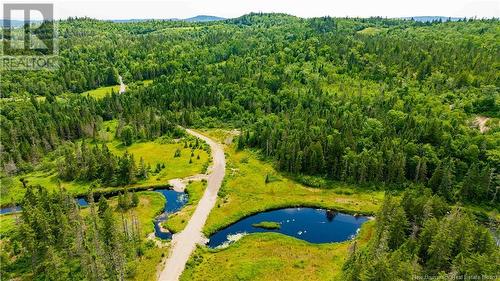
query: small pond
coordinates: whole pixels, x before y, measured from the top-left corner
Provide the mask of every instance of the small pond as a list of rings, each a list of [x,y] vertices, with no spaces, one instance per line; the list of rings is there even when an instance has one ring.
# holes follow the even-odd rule
[[[274,232],[283,234],[307,241],[313,243],[326,243],[346,241],[353,238],[357,233],[362,224],[369,219],[365,216],[356,216],[340,213],[325,209],[305,208],[286,208],[256,214],[243,219],[217,232],[210,237],[208,244],[209,247],[214,248],[231,243],[232,239],[239,234],[246,234],[260,232]],[[262,222],[274,222],[280,225],[279,229],[269,229],[252,226]]]
[[[171,239],[172,234],[169,232],[163,232],[160,227],[160,223],[165,221],[167,219],[168,215],[176,212],[182,208],[188,201],[188,197],[186,193],[182,192],[178,192],[173,190],[167,189],[159,189],[154,192],[158,192],[164,195],[166,199],[166,203],[164,207],[164,212],[155,219],[154,224],[155,232],[155,236],[161,239]]]
[[[9,214],[19,212],[21,211],[21,207],[19,206],[15,206],[13,207],[9,207],[1,208],[0,210],[0,214]]]
[[[76,198],[77,202],[78,203],[80,207],[88,207],[88,203],[86,199],[82,197],[80,198]]]

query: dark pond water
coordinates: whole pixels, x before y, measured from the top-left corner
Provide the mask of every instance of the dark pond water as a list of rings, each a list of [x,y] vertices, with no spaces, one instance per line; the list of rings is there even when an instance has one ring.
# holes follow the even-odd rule
[[[82,207],[87,207],[88,205],[88,203],[86,199],[84,198],[76,198],[78,204]]]
[[[362,224],[369,219],[363,216],[354,216],[323,209],[307,208],[287,208],[259,213],[243,219],[228,227],[217,232],[211,236],[209,241],[208,246],[212,248],[231,243],[232,236],[238,234],[262,232],[273,232],[280,233],[313,243],[325,243],[346,241],[353,238],[357,233]],[[280,229],[265,229],[251,226],[264,221],[276,222],[281,224]]]
[[[9,214],[17,212],[20,212],[21,211],[21,207],[17,206],[13,206],[15,207],[11,207],[1,208],[0,210],[0,214]]]
[[[161,239],[171,239],[172,235],[170,232],[163,232],[160,227],[160,223],[166,220],[169,214],[175,213],[183,207],[188,201],[188,197],[186,193],[167,189],[159,189],[154,192],[158,192],[164,195],[166,199],[166,203],[164,207],[164,213],[157,217],[154,222],[155,236]]]

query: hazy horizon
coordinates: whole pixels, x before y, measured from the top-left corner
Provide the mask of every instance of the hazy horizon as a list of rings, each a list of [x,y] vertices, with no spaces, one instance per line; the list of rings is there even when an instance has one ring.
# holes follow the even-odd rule
[[[433,16],[468,18],[487,18],[500,17],[500,1],[468,0],[450,0],[436,1],[432,0],[412,1],[404,1],[386,0],[378,1],[354,0],[347,3],[336,3],[332,1],[319,0],[301,1],[294,0],[290,1],[278,0],[280,1],[267,2],[263,0],[247,1],[216,0],[212,1],[194,0],[183,1],[179,0],[167,1],[152,0],[146,1],[121,1],[115,0],[99,1],[93,0],[89,1],[69,0],[67,1],[54,1],[55,19],[66,19],[70,17],[88,17],[103,20],[152,19],[190,18],[200,15],[206,15],[227,18],[235,18],[252,12],[279,13],[284,13],[304,18],[326,16],[339,17],[358,17],[362,18],[373,17],[401,18],[408,17]],[[12,14],[12,20],[22,20],[23,16]],[[26,1],[9,1],[6,3],[29,3]],[[32,3],[48,3],[45,1],[28,1]],[[37,15],[32,15],[33,19],[37,20]]]

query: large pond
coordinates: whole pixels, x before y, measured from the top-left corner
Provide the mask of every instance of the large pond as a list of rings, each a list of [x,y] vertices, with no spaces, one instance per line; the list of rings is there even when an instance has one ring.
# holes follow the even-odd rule
[[[155,191],[160,193],[164,195],[166,199],[166,203],[164,207],[164,211],[161,215],[156,218],[154,222],[155,236],[161,239],[169,239],[173,236],[170,232],[166,231],[162,231],[161,226],[160,228],[160,223],[165,221],[167,219],[168,215],[176,212],[182,208],[188,201],[188,197],[186,193],[182,192],[178,192],[173,190],[167,189],[159,189]]]
[[[251,233],[262,232],[274,232],[283,234],[307,241],[313,243],[325,243],[346,241],[353,238],[357,233],[362,224],[368,220],[368,217],[362,216],[356,216],[335,212],[330,210],[310,208],[286,208],[256,214],[243,219],[217,232],[210,237],[208,244],[209,247],[214,248],[229,244],[239,236]],[[274,222],[279,224],[279,229],[270,229],[254,226],[262,222]]]

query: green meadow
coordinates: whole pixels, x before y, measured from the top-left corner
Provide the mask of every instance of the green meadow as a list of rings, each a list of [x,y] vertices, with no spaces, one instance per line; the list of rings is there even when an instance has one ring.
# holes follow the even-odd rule
[[[344,183],[329,183],[325,188],[309,188],[278,172],[270,162],[261,159],[259,154],[250,150],[237,151],[233,145],[226,145],[225,149],[227,166],[225,179],[215,206],[208,218],[203,232],[208,235],[235,222],[244,217],[260,212],[272,209],[297,206],[305,206],[326,208],[350,213],[375,214],[383,200],[384,192],[360,189]],[[223,133],[217,132],[222,138],[226,138]]]
[[[87,95],[94,98],[99,99],[101,99],[107,95],[112,93],[113,92],[118,93],[120,88],[120,85],[113,85],[115,86],[111,86],[101,87],[93,90],[87,91],[82,93],[82,95]]]
[[[387,30],[386,28],[371,27],[367,27],[357,32],[358,34],[367,35],[374,35],[378,34]]]
[[[360,190],[346,184],[329,183],[325,188],[309,188],[287,177],[275,170],[273,163],[262,158],[257,152],[250,150],[237,151],[230,141],[232,133],[222,130],[208,130],[203,133],[226,144],[225,149],[227,166],[225,179],[217,201],[206,222],[204,232],[207,237],[216,231],[252,214],[271,209],[294,206],[306,206],[326,208],[352,213],[374,214],[381,205],[384,195],[381,191]],[[280,234],[272,233],[258,233],[245,236],[227,248],[219,249],[210,249],[201,245],[191,257],[180,280],[273,280],[279,275],[281,280],[333,280],[337,278],[348,255],[352,241],[337,243],[315,244]],[[374,221],[365,223],[356,239],[358,246],[364,246],[371,237],[374,227]],[[256,227],[275,228],[280,226],[269,222],[260,222]],[[178,225],[178,219],[175,215],[167,225]],[[285,277],[281,272],[287,272]],[[220,270],[213,270],[216,266]]]
[[[92,97],[96,99],[101,99],[105,97],[106,95],[110,95],[112,92],[119,93],[120,87],[120,85],[112,85],[114,86],[109,86],[101,87],[81,93],[81,95],[86,95]],[[138,81],[130,82],[132,83],[126,85],[126,90],[135,88],[140,87],[146,87],[152,84],[153,80],[141,80],[143,81]]]
[[[194,280],[288,280],[292,281],[301,280],[321,281],[326,280],[336,280],[354,242],[350,241],[339,243],[314,244],[291,237],[275,233],[258,233],[245,236],[227,248],[214,250],[204,247],[198,247],[188,262],[180,281]],[[371,220],[363,225],[359,235],[355,239],[357,247],[364,247],[373,234],[374,224]]]
[[[12,214],[0,215],[0,237],[6,236],[13,232],[15,230],[16,224],[15,225],[16,219],[19,215],[18,213],[16,214]]]
[[[131,146],[125,146],[118,140],[114,137],[117,124],[117,120],[105,121],[99,133],[98,143],[105,143],[112,152],[116,155],[122,155],[127,151],[133,155],[138,165],[142,157],[146,165],[151,165],[151,171],[148,178],[134,183],[129,187],[145,187],[166,185],[170,179],[177,178],[181,178],[204,172],[208,165],[209,157],[209,153],[203,149],[197,149],[193,150],[189,147],[185,147],[185,141],[194,141],[189,137],[184,139],[174,140],[160,138],[153,141],[133,143]],[[0,189],[0,205],[5,206],[16,202],[20,202],[25,192],[21,179],[25,180],[30,185],[41,185],[52,191],[64,188],[68,191],[76,196],[83,195],[87,193],[93,184],[96,190],[111,190],[111,187],[103,186],[96,182],[80,181],[63,181],[58,178],[58,174],[56,166],[57,159],[57,155],[51,155],[44,158],[40,164],[34,167],[34,171],[29,173],[12,177],[2,177]],[[153,172],[157,164],[163,164],[166,166],[157,173]],[[177,148],[181,151],[180,156],[174,157]],[[90,142],[93,140],[86,140]]]

